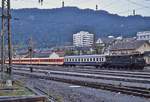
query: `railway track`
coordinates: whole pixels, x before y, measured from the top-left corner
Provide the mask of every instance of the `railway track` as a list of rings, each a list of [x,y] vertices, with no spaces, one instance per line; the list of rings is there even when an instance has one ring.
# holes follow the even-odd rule
[[[15,83],[18,85],[24,85],[26,88],[34,93],[36,94],[34,95],[45,96],[46,96],[48,102],[57,102],[57,100],[51,96],[46,92],[39,88],[38,86],[32,85],[31,84],[29,85],[26,83],[27,79],[28,78],[19,78],[19,80]]]
[[[47,92],[36,86],[32,87],[44,95],[47,96],[48,101],[51,102],[57,102],[57,99],[56,99],[48,94]]]
[[[31,67],[35,69],[51,70],[58,71],[78,71],[95,73],[96,74],[97,72],[97,74],[102,72],[113,73],[128,74],[143,75],[150,75],[150,71],[135,70],[131,70],[127,71],[121,70],[122,71],[118,70],[108,70],[100,69],[93,67],[70,67],[56,66],[45,66],[31,65],[33,66],[27,65],[14,65],[14,67],[25,68],[30,68]]]
[[[13,64],[13,66],[18,66],[21,67],[26,66],[30,67],[28,66],[39,67],[46,68],[50,68],[55,67],[60,68],[64,67],[62,68],[70,68],[68,69],[73,68],[82,69],[80,68],[85,69],[90,69],[94,70],[92,69],[96,70],[95,69],[102,70],[106,70],[115,71],[113,70],[120,71],[131,71],[135,72],[133,71],[140,72],[148,72],[146,71],[150,72],[150,69],[147,67],[146,66],[143,70],[133,69],[120,69],[108,68],[100,67],[102,68],[98,67],[99,68],[92,66],[69,66],[55,65],[38,65],[34,64],[36,65],[22,64],[18,65],[20,64]]]
[[[15,71],[14,73],[18,75],[21,75],[31,77],[44,79],[49,80],[57,81],[71,84],[83,86],[94,88],[99,89],[107,90],[120,93],[131,95],[137,96],[141,97],[150,98],[150,89],[145,88],[135,87],[120,85],[107,84],[105,83],[95,82],[84,80],[85,79],[73,78],[73,79],[69,77],[63,77],[59,76],[61,77],[55,76],[48,76],[44,74],[34,73],[30,73],[22,71]]]
[[[39,70],[41,71],[37,70],[33,72],[36,73],[40,73],[44,74],[48,76],[49,75],[56,75],[67,76],[71,76],[83,78],[99,79],[105,80],[120,81],[134,83],[138,83],[149,84],[150,82],[149,77],[148,79],[142,78],[134,78],[130,77],[126,76],[128,77],[121,76],[105,75],[91,74],[83,73],[69,72],[55,71],[48,71],[50,72],[43,70]],[[24,71],[29,73],[31,71],[26,69],[25,70],[19,69],[19,72],[20,71]],[[18,69],[16,69],[14,70],[18,70]]]
[[[85,74],[94,74],[99,75],[103,75],[107,76],[105,75],[111,76],[122,77],[133,78],[137,78],[150,79],[150,73],[145,73],[133,72],[129,72],[115,71],[108,71],[104,70],[106,71],[100,70],[87,70],[77,69],[71,70],[73,69],[69,70],[64,69],[58,70],[53,68],[53,70],[45,68],[41,68],[37,67],[36,69],[35,67],[33,71],[35,72],[48,73],[48,72],[52,74],[63,74],[61,73],[57,73],[55,72],[59,72],[59,71],[64,73],[67,72],[84,73],[83,74],[87,73]],[[15,70],[19,70],[30,71],[29,67],[27,68],[14,68]]]
[[[61,67],[60,67],[56,69],[53,67],[52,69],[50,66],[50,68],[42,66],[43,67],[38,67],[34,66],[34,72],[37,73],[42,73],[48,77],[51,77],[46,75],[50,72],[49,74],[61,75],[70,76],[86,78],[101,79],[114,80],[121,81],[121,80],[129,82],[144,83],[150,83],[150,80],[145,82],[145,79],[150,79],[150,73],[146,72],[138,72],[120,71],[114,71],[100,70],[84,69],[76,68],[78,69],[73,68],[68,70],[68,68],[65,68],[61,69]],[[138,96],[149,98],[150,98],[150,89],[145,88],[141,87],[131,86],[125,86],[121,85],[119,86],[111,84],[106,83],[102,83],[90,82],[91,83],[81,80],[83,81],[75,80],[75,83],[73,79],[65,79],[64,76],[62,80],[60,77],[58,78],[53,77],[49,79],[51,80],[58,81],[72,84],[84,86],[95,88],[107,90],[129,94],[133,95]],[[124,78],[119,78],[115,79],[111,77],[109,78],[104,78],[96,76],[87,76],[92,74],[103,75],[119,77],[126,77],[130,78],[128,80],[124,80]],[[22,67],[21,69],[20,66],[17,70],[17,67],[15,70],[25,71],[29,73],[30,69],[29,71],[30,66],[26,67],[28,68]],[[136,78],[136,80],[132,81],[134,80],[130,79],[131,77],[134,78]],[[137,79],[139,78],[143,78],[143,81]],[[81,74],[85,74],[86,75],[79,75]],[[69,73],[73,73],[74,74],[69,74]],[[77,84],[77,83],[81,83],[82,84]],[[78,74],[79,72],[80,74]],[[72,82],[73,80],[73,84]]]

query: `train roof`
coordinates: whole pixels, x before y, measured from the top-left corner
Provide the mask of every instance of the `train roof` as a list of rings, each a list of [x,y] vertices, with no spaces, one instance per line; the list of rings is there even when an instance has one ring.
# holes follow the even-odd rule
[[[79,58],[92,57],[103,57],[107,55],[102,54],[100,55],[77,55],[69,56],[65,56],[65,58]]]
[[[28,60],[32,59],[32,60],[45,59],[63,59],[65,57],[60,57],[58,58],[13,58],[13,60]]]

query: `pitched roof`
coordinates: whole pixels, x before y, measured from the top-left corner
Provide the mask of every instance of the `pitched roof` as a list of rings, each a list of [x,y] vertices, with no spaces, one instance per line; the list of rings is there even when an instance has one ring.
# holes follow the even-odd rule
[[[53,53],[49,55],[49,58],[53,59],[54,58],[60,58],[59,55],[54,52]]]
[[[147,43],[150,44],[146,41],[140,40],[135,40],[133,41],[121,41],[116,43],[110,47],[110,50],[129,50],[127,49],[133,50],[138,48],[144,44],[145,43]]]
[[[114,41],[116,40],[113,38],[99,38],[96,43],[100,43],[101,41],[105,44],[109,44],[113,42]]]

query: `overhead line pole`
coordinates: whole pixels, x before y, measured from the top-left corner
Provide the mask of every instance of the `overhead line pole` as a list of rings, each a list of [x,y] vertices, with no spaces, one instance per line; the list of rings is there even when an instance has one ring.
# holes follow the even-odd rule
[[[8,56],[9,62],[9,66],[7,70],[9,75],[10,73],[11,75],[12,67],[12,46],[11,33],[11,19],[10,6],[10,0],[7,0],[7,8],[8,6],[7,10],[8,18],[7,17],[8,22],[7,20],[8,24],[7,26],[8,32]]]
[[[3,72],[5,67],[4,64],[5,66],[5,56],[4,58],[5,53],[4,49],[5,45],[5,35],[8,35],[8,39],[7,37],[8,43],[8,55],[9,65],[7,69],[7,72],[10,76],[11,74],[12,60],[12,50],[11,35],[11,20],[10,5],[10,0],[2,0],[2,22],[1,37],[1,67]]]
[[[1,71],[3,72],[5,69],[5,56],[4,58],[5,54],[4,48],[5,46],[5,35],[8,35],[8,40],[7,38],[8,42],[8,59],[9,65],[7,69],[7,73],[11,75],[12,68],[11,70],[12,64],[12,47],[11,32],[11,15],[10,11],[11,13],[10,6],[10,0],[2,0],[1,5],[2,3],[2,19],[1,34]],[[42,6],[43,3],[43,0],[39,0],[39,4],[40,2]]]
[[[5,25],[5,17],[4,6],[5,2],[6,1],[2,0],[2,19],[0,20],[2,20],[1,33],[1,70],[3,73],[4,69],[4,62],[5,64],[4,59],[4,39]]]

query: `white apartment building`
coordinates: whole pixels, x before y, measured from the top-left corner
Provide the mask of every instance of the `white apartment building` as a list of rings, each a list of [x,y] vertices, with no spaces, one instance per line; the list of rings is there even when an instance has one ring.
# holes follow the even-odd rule
[[[90,34],[89,32],[81,31],[79,33],[73,34],[73,44],[74,46],[83,47],[92,46],[94,42],[94,34]]]
[[[137,35],[137,40],[148,40],[150,43],[150,31],[145,31],[143,32],[138,32]]]

